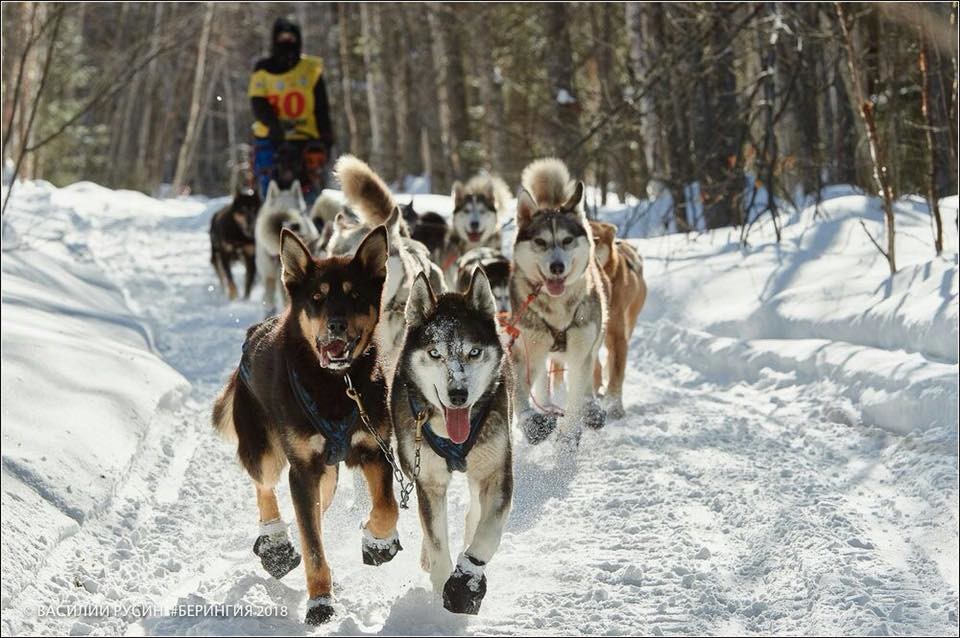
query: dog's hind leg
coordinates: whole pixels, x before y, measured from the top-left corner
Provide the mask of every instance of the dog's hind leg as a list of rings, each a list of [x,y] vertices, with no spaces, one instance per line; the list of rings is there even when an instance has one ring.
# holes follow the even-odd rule
[[[227,292],[227,287],[226,276],[224,272],[221,257],[222,253],[218,248],[212,248],[211,263],[215,271],[219,283],[224,292]]]
[[[319,625],[329,620],[333,614],[331,594],[332,575],[324,554],[321,523],[322,511],[328,507],[336,484],[336,470],[329,467],[322,467],[319,477],[315,468],[301,461],[292,464],[289,476],[291,495],[296,513],[304,558],[307,586],[309,597],[307,605],[306,623],[314,625]]]
[[[363,526],[364,532],[362,551],[363,563],[369,565],[379,565],[389,561],[402,549],[396,527],[399,515],[398,506],[394,495],[392,470],[383,453],[379,449],[375,452],[365,456],[361,463],[361,468],[369,490],[372,506],[368,520]]]
[[[245,279],[244,292],[244,300],[249,299],[251,291],[256,275],[256,262],[254,253],[255,249],[253,245],[251,245],[244,248]]]
[[[624,331],[624,322],[622,317],[615,317],[609,323],[606,337],[608,380],[605,402],[609,416],[613,419],[618,419],[624,416],[622,404],[622,392],[625,370],[627,351],[627,336]]]
[[[470,542],[458,559],[456,568],[446,581],[443,591],[443,603],[445,608],[454,613],[478,614],[486,589],[484,567],[492,558],[499,546],[508,513],[511,505],[513,484],[510,454],[507,453],[504,465],[480,480],[470,479],[471,498],[476,501],[479,514],[475,530],[471,534]]]
[[[219,251],[219,266],[218,270],[220,274],[227,291],[229,300],[235,300],[237,296],[237,289],[233,278],[231,266],[231,257],[229,252],[225,251]]]
[[[430,482],[418,481],[417,486],[419,513],[424,536],[422,545],[421,566],[429,572],[434,591],[440,593],[453,568],[449,548],[447,508],[447,488],[450,477],[447,473],[445,482]]]
[[[275,301],[276,299],[276,290],[277,280],[275,274],[271,273],[264,275],[264,289],[263,306],[265,309],[267,317],[275,313],[276,309]]]

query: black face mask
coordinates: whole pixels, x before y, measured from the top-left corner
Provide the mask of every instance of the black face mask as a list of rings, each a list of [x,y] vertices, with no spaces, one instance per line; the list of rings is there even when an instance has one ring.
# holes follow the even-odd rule
[[[300,46],[298,42],[293,42],[285,41],[283,42],[275,42],[273,48],[275,57],[279,60],[292,65],[299,60],[300,54]]]

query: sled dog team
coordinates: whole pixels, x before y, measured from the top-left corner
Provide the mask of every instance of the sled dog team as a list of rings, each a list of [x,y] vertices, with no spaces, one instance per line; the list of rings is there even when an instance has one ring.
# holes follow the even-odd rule
[[[280,579],[303,562],[309,597],[305,622],[320,625],[334,614],[331,570],[324,553],[321,518],[333,499],[341,462],[362,472],[373,506],[362,528],[361,554],[365,565],[381,565],[401,550],[394,482],[399,482],[401,508],[416,489],[422,531],[421,564],[448,611],[476,615],[486,591],[485,566],[497,551],[513,496],[511,429],[514,418],[530,443],[541,442],[555,430],[560,457],[572,458],[582,426],[601,428],[607,416],[623,417],[621,394],[627,344],[646,294],[640,256],[627,243],[616,240],[614,226],[588,221],[582,209],[583,183],[572,181],[564,164],[556,159],[537,160],[524,169],[516,214],[517,233],[512,260],[502,255],[500,231],[508,197],[503,181],[485,174],[453,187],[454,211],[449,227],[443,217],[398,206],[386,184],[361,160],[345,155],[335,165],[348,208],[322,196],[308,213],[296,184],[285,192],[272,183],[257,214],[249,193],[239,193],[233,203],[215,216],[211,226],[213,264],[231,299],[238,294],[229,273],[231,261],[242,257],[247,267],[245,295],[249,294],[254,271],[263,274],[267,308],[274,306],[279,286],[285,309],[248,329],[238,366],[213,405],[215,429],[236,442],[239,460],[254,482],[261,530],[253,549],[268,574]],[[462,550],[453,562],[448,535],[447,491],[453,472],[465,472],[471,492]],[[286,465],[303,557],[295,550],[279,510],[275,488]],[[601,384],[600,347],[604,340],[608,351],[608,381],[602,405],[596,394]],[[567,402],[562,410],[551,404],[551,393],[564,376]]]

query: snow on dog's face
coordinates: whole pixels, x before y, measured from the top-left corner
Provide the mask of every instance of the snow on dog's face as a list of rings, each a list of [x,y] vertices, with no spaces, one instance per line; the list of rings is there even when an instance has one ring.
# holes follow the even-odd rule
[[[444,415],[445,432],[437,431],[455,443],[463,443],[470,435],[470,415],[473,405],[496,383],[503,358],[503,350],[497,331],[495,317],[496,305],[485,274],[478,268],[474,272],[471,284],[465,293],[446,293],[436,298],[426,277],[420,272],[411,290],[405,310],[407,329],[403,350],[401,368],[410,378],[424,398]]]
[[[453,187],[454,209],[452,219],[453,233],[470,248],[481,245],[498,231],[498,215],[492,198],[482,193],[468,193],[460,182],[456,182]]]
[[[538,207],[531,194],[522,188],[518,197],[517,214],[518,229],[514,252],[514,263],[518,271],[532,283],[542,283],[547,293],[556,297],[564,294],[568,286],[584,275],[592,257],[593,245],[587,222],[579,206],[583,191],[583,185],[580,181],[569,200],[559,209],[546,209]]]
[[[379,317],[382,291],[386,275],[387,235],[382,225],[371,231],[361,243],[353,257],[337,256],[319,260],[314,259],[305,245],[293,232],[283,229],[281,236],[282,281],[290,295],[289,317],[316,356],[322,367],[335,370],[346,370],[355,358],[363,353],[369,346]]]

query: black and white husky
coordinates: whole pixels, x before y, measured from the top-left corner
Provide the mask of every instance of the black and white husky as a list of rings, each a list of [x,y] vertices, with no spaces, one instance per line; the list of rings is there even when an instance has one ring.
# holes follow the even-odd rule
[[[556,427],[562,448],[575,448],[579,438],[581,424],[602,428],[606,414],[595,397],[592,376],[599,349],[605,333],[607,311],[601,273],[594,258],[594,244],[591,228],[581,207],[584,184],[570,180],[567,168],[561,160],[551,158],[534,161],[524,169],[517,207],[517,233],[513,255],[514,273],[511,282],[511,305],[519,313],[518,326],[520,334],[512,352],[517,372],[517,405],[519,425],[531,442],[540,442]],[[562,417],[558,420],[555,412],[536,411],[531,406],[530,392],[540,407],[549,406],[549,381],[546,369],[548,359],[566,367],[567,397]]]
[[[310,243],[319,235],[313,222],[308,216],[299,181],[294,181],[288,189],[281,189],[276,181],[271,180],[263,203],[258,213],[255,230],[256,271],[263,277],[264,289],[263,305],[267,316],[277,313],[277,285],[281,275],[280,252],[281,243],[280,239],[281,231],[286,228],[297,234],[306,243]]]
[[[418,275],[407,301],[405,337],[390,392],[390,409],[402,469],[416,484],[423,538],[421,565],[429,574],[435,591],[442,594],[444,606],[454,613],[477,614],[487,587],[483,569],[497,551],[511,503],[513,482],[510,431],[512,419],[512,372],[497,329],[495,301],[485,274],[477,268],[466,292],[435,295],[425,275]],[[453,471],[466,472],[472,498],[465,525],[464,547],[455,566],[451,561],[448,536],[447,490]]]
[[[480,247],[488,247],[499,251],[501,247],[501,225],[510,197],[509,189],[500,177],[484,173],[473,177],[464,184],[458,181],[452,186],[452,195],[454,206],[450,228],[440,264],[444,272],[448,287],[456,286],[457,272],[456,260],[471,250]]]

